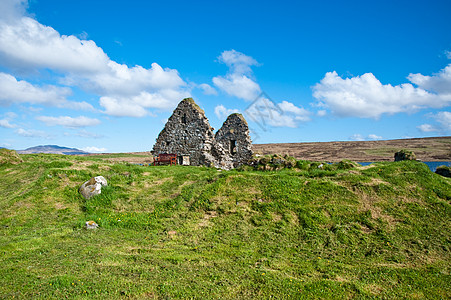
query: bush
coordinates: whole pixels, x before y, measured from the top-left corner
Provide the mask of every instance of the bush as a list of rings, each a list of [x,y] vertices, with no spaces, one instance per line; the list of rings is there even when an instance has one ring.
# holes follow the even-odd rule
[[[347,170],[352,169],[358,167],[358,164],[352,161],[348,160],[343,160],[333,165],[335,169],[340,170]]]
[[[435,173],[445,177],[451,177],[451,168],[447,166],[442,165],[444,166],[440,166],[436,169]]]
[[[413,151],[405,150],[404,149],[395,153],[394,157],[395,161],[412,160],[416,160],[416,156],[414,152]]]

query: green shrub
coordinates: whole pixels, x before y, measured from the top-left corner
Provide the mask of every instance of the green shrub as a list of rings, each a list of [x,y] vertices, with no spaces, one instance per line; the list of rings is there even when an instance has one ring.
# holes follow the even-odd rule
[[[445,166],[444,165],[442,166],[437,167],[436,171],[435,172],[435,173],[445,177],[451,177],[451,167]]]
[[[416,160],[416,156],[414,152],[412,151],[407,150],[403,149],[395,153],[394,157],[395,161],[412,160]]]
[[[349,160],[343,160],[339,162],[334,164],[333,167],[338,170],[346,170],[353,169],[359,166],[358,164]]]

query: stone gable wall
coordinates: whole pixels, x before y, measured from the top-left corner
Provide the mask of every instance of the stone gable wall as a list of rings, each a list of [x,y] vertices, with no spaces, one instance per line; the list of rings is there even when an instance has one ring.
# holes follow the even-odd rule
[[[252,145],[249,133],[249,129],[246,121],[242,115],[236,113],[229,116],[222,126],[218,131],[215,136],[215,140],[223,146],[227,153],[232,158],[232,162],[235,168],[240,165],[245,164],[252,158],[253,153],[251,149]]]

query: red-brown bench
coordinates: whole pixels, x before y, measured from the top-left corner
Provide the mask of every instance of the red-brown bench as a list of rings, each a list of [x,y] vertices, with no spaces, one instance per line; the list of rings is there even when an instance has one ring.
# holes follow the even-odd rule
[[[157,163],[158,165],[165,164],[170,164],[172,167],[173,163],[175,165],[177,165],[176,161],[177,155],[175,154],[159,154],[158,156],[154,157],[154,163],[153,161],[154,167]]]

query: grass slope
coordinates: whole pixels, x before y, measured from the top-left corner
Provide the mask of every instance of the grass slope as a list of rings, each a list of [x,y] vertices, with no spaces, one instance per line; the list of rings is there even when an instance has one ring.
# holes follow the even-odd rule
[[[301,169],[273,171],[219,171],[210,168],[192,167],[147,167],[125,164],[110,164],[101,158],[39,154],[21,156],[25,161],[18,165],[0,164],[0,270],[0,298],[74,298],[78,299],[151,298],[241,299],[252,298],[327,298],[331,299],[366,298],[450,298],[451,180],[430,172],[426,165],[416,162],[379,163],[365,168],[339,164],[318,170],[317,164],[300,163]],[[92,176],[105,176],[110,185],[98,196],[86,201],[77,192],[78,187]],[[101,227],[97,230],[85,230],[82,225],[88,220],[95,220]]]

